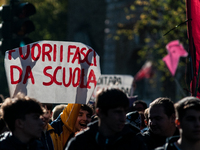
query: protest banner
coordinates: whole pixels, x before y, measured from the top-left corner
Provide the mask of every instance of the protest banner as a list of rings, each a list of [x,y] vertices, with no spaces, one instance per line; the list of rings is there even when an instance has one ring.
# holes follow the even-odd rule
[[[128,96],[132,96],[133,92],[133,88],[132,84],[134,79],[133,76],[129,75],[118,75],[114,74],[108,75],[109,74],[104,74],[100,76],[98,81],[97,84],[97,85],[91,97],[90,102],[95,101],[95,98],[97,91],[103,88],[118,88],[125,92],[127,95]]]
[[[9,89],[10,95],[11,97],[15,96],[19,91],[30,97],[35,98],[41,102],[46,103],[87,103],[89,100],[97,83],[100,73],[99,57],[97,53],[90,47],[81,43],[75,42],[46,41],[39,41],[22,47],[11,50],[6,52],[5,57],[5,67]]]

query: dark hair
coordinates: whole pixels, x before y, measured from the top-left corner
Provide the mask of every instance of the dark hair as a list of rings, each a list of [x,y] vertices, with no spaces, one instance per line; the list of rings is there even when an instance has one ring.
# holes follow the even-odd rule
[[[150,103],[149,107],[149,111],[152,107],[158,106],[162,106],[164,109],[165,114],[169,117],[173,114],[175,114],[174,104],[172,100],[171,102],[171,99],[166,97],[160,97],[156,99],[151,103]]]
[[[53,105],[54,104],[48,103],[42,103],[42,106],[45,107],[46,105],[48,111],[49,109],[52,113]]]
[[[134,107],[138,104],[142,104],[142,105],[144,109],[144,111],[147,107],[147,103],[145,101],[141,100],[135,100],[137,101],[133,102],[133,107]],[[137,111],[138,111],[138,110],[137,109]],[[140,110],[139,109],[139,111],[140,111]]]
[[[81,104],[81,108],[80,109],[87,111],[92,117],[93,114],[93,109],[91,107],[86,104]]]
[[[25,119],[25,115],[32,113],[44,114],[42,108],[41,103],[34,99],[23,95],[22,93],[18,93],[16,97],[12,98],[7,98],[2,105],[1,110],[2,108],[3,114],[3,118],[7,125],[9,129],[13,132],[15,129],[15,123],[16,119]]]
[[[182,99],[176,103],[175,103],[174,107],[175,105],[176,115],[179,120],[181,120],[182,119],[188,109],[193,109],[199,111],[200,111],[200,99],[196,97],[191,96],[187,96],[189,97],[186,97]]]
[[[97,93],[96,100],[96,108],[98,108],[102,110],[106,115],[109,109],[113,109],[119,107],[121,107],[125,109],[128,109],[129,105],[129,100],[127,96],[122,90],[118,89],[113,89],[115,88],[111,89],[105,88],[106,89],[102,89]]]

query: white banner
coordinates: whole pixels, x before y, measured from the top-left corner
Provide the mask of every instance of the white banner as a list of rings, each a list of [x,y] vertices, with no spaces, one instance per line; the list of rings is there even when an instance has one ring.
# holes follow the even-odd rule
[[[22,47],[11,50],[6,52],[5,57],[5,66],[9,89],[11,97],[15,96],[19,91],[30,97],[35,98],[41,102],[46,103],[87,103],[89,100],[97,83],[100,73],[99,55],[90,47],[81,43],[75,42],[44,41],[39,41]]]
[[[132,96],[133,92],[133,89],[132,84],[134,79],[133,76],[129,75],[118,75],[114,74],[108,75],[109,74],[105,74],[100,76],[98,81],[97,84],[97,85],[93,93],[90,101],[95,101],[96,93],[99,90],[103,88],[110,88],[108,87],[118,88],[125,92],[127,95],[128,96]]]

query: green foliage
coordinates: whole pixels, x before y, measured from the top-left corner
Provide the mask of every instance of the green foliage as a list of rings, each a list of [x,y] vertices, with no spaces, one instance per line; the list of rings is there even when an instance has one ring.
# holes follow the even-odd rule
[[[24,0],[24,2],[29,2],[33,4],[36,8],[36,14],[30,17],[31,20],[33,21],[36,28],[35,32],[31,33],[29,36],[33,41],[46,40],[59,40],[61,41],[66,40],[67,26],[67,7],[68,1],[64,0]]]
[[[166,65],[162,60],[163,57],[167,55],[166,45],[171,41],[175,40],[179,40],[186,50],[188,49],[187,26],[185,22],[186,20],[186,7],[185,0],[178,0],[180,1],[172,0],[135,0],[132,5],[128,8],[126,10],[127,15],[125,17],[129,16],[128,20],[134,22],[132,27],[126,28],[126,26],[122,24],[118,23],[119,31],[115,34],[119,35],[125,35],[129,37],[133,37],[136,35],[143,38],[143,41],[141,41],[141,49],[137,52],[140,57],[139,61],[151,60],[159,75],[155,74],[153,79],[149,79],[149,83],[154,87],[155,87],[157,83],[151,80],[158,81],[154,79],[158,79],[162,84],[162,88],[160,88],[160,92],[162,92],[165,96],[167,95],[174,98],[178,96],[173,95],[174,91],[175,93],[175,82],[171,75],[171,74]],[[182,81],[179,81],[182,87],[188,89],[187,85],[189,84],[183,82],[189,82],[184,79],[186,62],[184,57],[184,59],[180,59],[179,65],[177,69],[176,73],[180,73],[174,78],[180,79]],[[174,88],[168,88],[173,86]]]
[[[19,2],[29,2],[33,4],[36,8],[36,12],[37,13],[32,16],[30,16],[30,20],[32,20],[36,28],[36,30],[28,35],[29,38],[34,42],[42,40],[53,40],[62,41],[66,39],[67,27],[67,7],[68,1],[66,0],[22,0]],[[0,56],[0,94],[2,94],[5,96],[9,96],[7,83],[4,66],[4,57],[1,53]],[[5,2],[0,4],[9,4],[9,0],[5,0]]]
[[[186,23],[183,25],[176,28],[164,36],[162,36],[176,26],[186,21],[186,10],[185,1],[183,0],[178,1],[170,0],[136,0],[133,5],[130,6],[128,10],[126,10],[128,16],[133,16],[138,10],[137,8],[143,7],[143,11],[140,15],[140,19],[134,24],[132,29],[120,29],[116,34],[124,34],[128,36],[136,34],[139,35],[145,35],[144,41],[145,45],[138,53],[141,58],[145,60],[146,59],[152,59],[153,63],[157,69],[164,72],[166,76],[170,75],[163,62],[162,59],[167,53],[165,46],[171,41],[178,39],[184,46],[187,49],[188,42],[187,37],[187,28]]]

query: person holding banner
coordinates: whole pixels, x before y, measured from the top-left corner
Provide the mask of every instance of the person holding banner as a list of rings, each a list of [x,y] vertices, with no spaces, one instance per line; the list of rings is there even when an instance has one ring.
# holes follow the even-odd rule
[[[7,98],[3,103],[1,108],[3,112],[3,118],[11,132],[4,132],[0,137],[0,149],[3,150],[28,150],[26,149],[33,150],[41,150],[44,148],[41,142],[38,140],[41,136],[43,123],[39,116],[43,114],[43,111],[40,103],[36,100],[32,98],[27,97],[20,93],[18,93],[16,97],[12,98]]]
[[[90,123],[92,114],[93,114],[93,110],[90,107],[85,104],[68,104],[66,108],[63,111],[58,118],[51,123],[51,125],[55,130],[55,131],[58,135],[59,136],[62,143],[62,146],[65,148],[68,142],[71,138],[75,136],[76,133],[83,129],[87,128],[87,124]]]
[[[112,149],[119,150],[132,150],[130,149],[139,150],[146,150],[145,145],[142,144],[140,139],[135,136],[137,134],[130,128],[130,124],[125,124],[126,120],[126,112],[129,107],[129,100],[124,92],[119,89],[103,89],[97,94],[96,101],[96,113],[98,116],[98,120],[94,122],[90,123],[89,127],[82,131],[69,141],[66,150],[98,150],[107,149],[114,150]]]
[[[74,129],[75,134],[79,133],[80,131],[87,128],[88,123],[90,123],[92,119],[91,116],[92,118],[93,113],[93,109],[87,104],[88,105],[84,104],[81,104],[81,107],[79,111],[79,114],[76,121]]]
[[[58,134],[59,137],[61,141],[63,147],[65,147],[66,144],[68,140],[74,133],[74,128],[76,121],[76,120],[78,116],[81,105],[82,104],[73,104],[71,103],[67,105],[67,106],[60,115],[59,115],[57,119],[53,121],[50,125],[54,128],[55,133]]]

